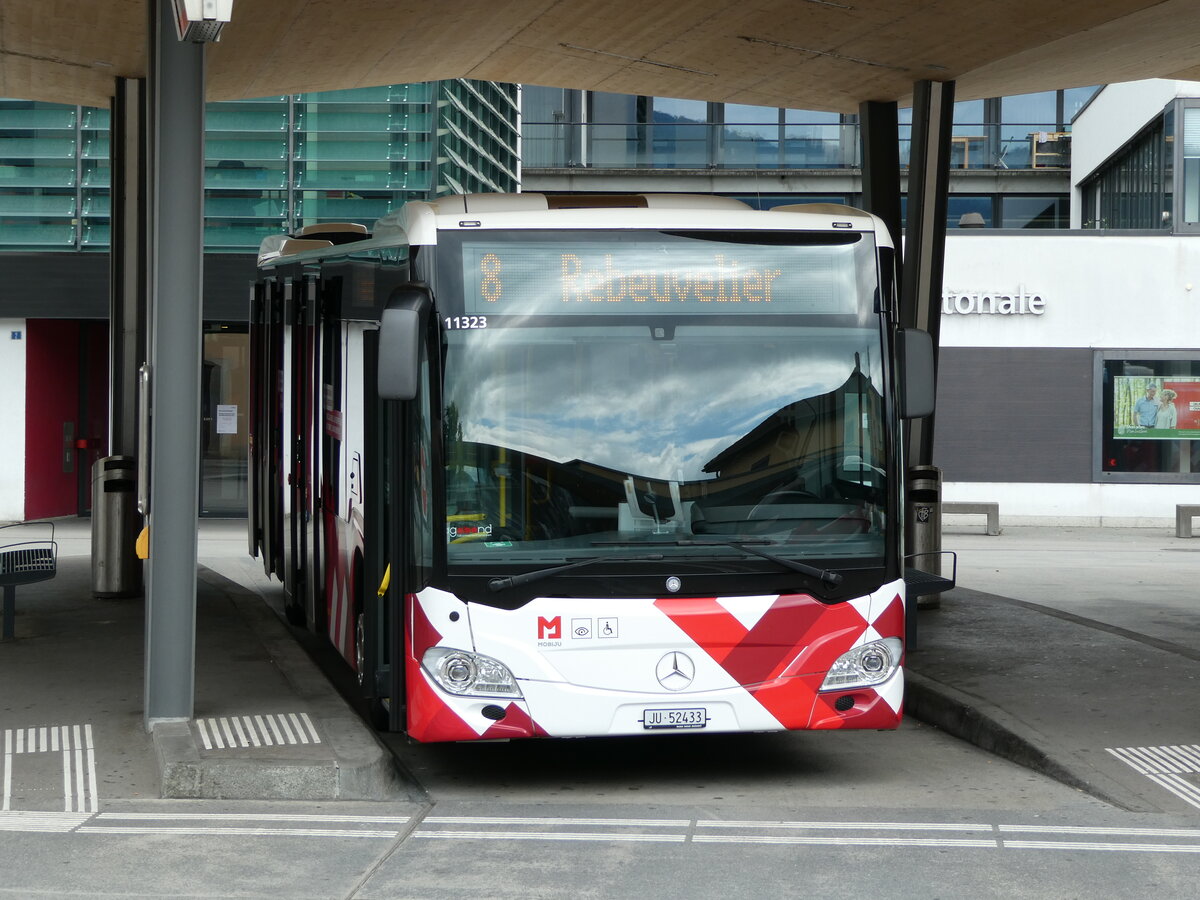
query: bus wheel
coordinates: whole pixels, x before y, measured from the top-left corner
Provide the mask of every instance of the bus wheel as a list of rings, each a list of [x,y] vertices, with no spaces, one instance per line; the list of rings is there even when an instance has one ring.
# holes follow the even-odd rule
[[[305,627],[306,623],[306,619],[304,609],[302,603],[297,603],[285,602],[284,607],[285,617],[289,624],[298,627]]]

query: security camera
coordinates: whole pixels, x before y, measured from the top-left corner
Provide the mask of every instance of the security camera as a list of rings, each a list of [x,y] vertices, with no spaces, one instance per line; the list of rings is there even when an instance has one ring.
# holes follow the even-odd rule
[[[177,31],[180,40],[198,43],[219,41],[222,27],[231,20],[233,0],[172,0],[175,13]]]

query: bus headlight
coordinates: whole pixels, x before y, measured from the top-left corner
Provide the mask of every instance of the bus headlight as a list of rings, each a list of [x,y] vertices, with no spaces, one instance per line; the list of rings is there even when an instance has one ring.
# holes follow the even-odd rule
[[[466,651],[443,647],[433,647],[425,652],[422,662],[423,667],[441,688],[449,692],[458,695],[520,698],[522,695],[510,670],[494,658]]]
[[[821,691],[867,687],[883,683],[893,676],[899,665],[902,651],[902,644],[899,638],[886,638],[858,646],[839,657],[830,669],[821,687]]]

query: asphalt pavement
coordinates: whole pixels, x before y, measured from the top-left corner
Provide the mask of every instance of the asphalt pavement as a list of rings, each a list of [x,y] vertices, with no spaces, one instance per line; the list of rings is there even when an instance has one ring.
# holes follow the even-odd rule
[[[16,640],[0,644],[0,730],[4,740],[3,810],[96,810],[99,799],[183,798],[421,801],[421,789],[396,767],[391,755],[312,662],[278,614],[278,588],[245,553],[244,521],[206,521],[200,526],[195,719],[145,731],[143,720],[143,601],[91,598],[89,522],[57,520],[58,572],[54,580],[17,588]],[[918,643],[908,654],[907,714],[1123,809],[1188,816],[1200,814],[1200,539],[1179,539],[1167,528],[1065,528],[1005,526],[1001,535],[983,535],[982,522],[948,520],[942,547],[957,552],[959,588],[943,596],[940,608],[920,612]]]

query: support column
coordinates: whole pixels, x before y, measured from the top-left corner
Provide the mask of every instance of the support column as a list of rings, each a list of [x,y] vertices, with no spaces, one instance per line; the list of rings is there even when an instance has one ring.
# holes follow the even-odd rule
[[[146,629],[145,723],[149,731],[157,722],[192,718],[194,706],[194,676],[200,411],[204,82],[204,45],[178,41],[170,0],[150,0],[150,74],[152,146],[151,267],[151,387],[149,548]]]
[[[137,369],[147,358],[146,329],[147,301],[147,176],[145,162],[148,142],[145,80],[118,78],[111,109],[111,197],[112,249],[110,255],[110,384],[109,455],[135,456],[137,451]]]
[[[936,364],[939,340],[951,132],[954,103],[954,82],[919,81],[914,86],[913,122],[908,184],[907,223],[900,300],[900,322],[902,326],[927,330],[933,337]],[[909,421],[906,460],[909,466],[932,465],[934,416]]]
[[[896,102],[869,101],[861,104],[859,115],[862,158],[862,201],[864,209],[882,218],[888,228],[897,249],[897,261],[899,269],[902,230],[900,176],[898,111]]]

